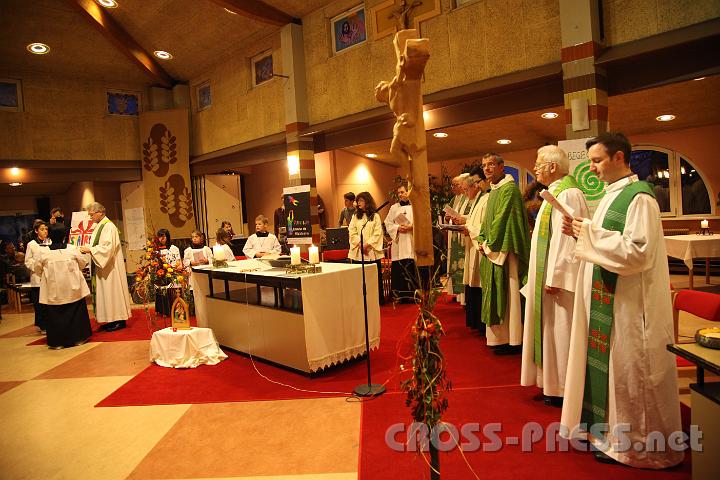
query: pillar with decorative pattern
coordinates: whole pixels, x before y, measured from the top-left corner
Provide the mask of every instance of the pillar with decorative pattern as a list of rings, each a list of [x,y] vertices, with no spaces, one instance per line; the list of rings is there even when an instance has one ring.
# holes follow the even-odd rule
[[[608,113],[607,80],[606,72],[594,64],[603,47],[600,34],[601,28],[598,0],[560,0],[561,42],[562,46],[561,55],[563,74],[564,104],[567,139],[593,137],[608,130]]]

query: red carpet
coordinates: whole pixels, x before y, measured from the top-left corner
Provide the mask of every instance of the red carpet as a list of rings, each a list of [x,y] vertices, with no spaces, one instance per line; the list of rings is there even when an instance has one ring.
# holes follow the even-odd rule
[[[520,446],[505,445],[498,451],[465,451],[465,457],[480,479],[534,478],[569,479],[575,480],[605,478],[616,480],[646,478],[688,479],[690,475],[690,453],[686,454],[685,463],[666,471],[639,470],[618,465],[607,465],[596,462],[590,453],[574,451],[562,452],[547,452],[544,435],[541,441],[533,444],[532,452],[523,452]],[[460,429],[464,423],[478,422],[481,429],[488,423],[501,423],[502,428],[495,433],[501,439],[513,436],[520,437],[524,424],[537,421],[543,427],[560,420],[560,409],[544,406],[536,397],[538,390],[533,387],[491,387],[487,388],[459,389],[448,394],[450,406],[443,420]],[[400,478],[429,478],[429,467],[416,452],[396,452],[386,445],[385,436],[388,428],[395,423],[408,424],[410,416],[402,394],[390,393],[363,404],[359,479]],[[456,448],[440,454],[441,476],[448,479],[471,479],[475,478]],[[407,435],[400,433],[393,438],[401,444],[407,441]],[[479,432],[475,435],[481,442],[488,444],[490,439]],[[461,443],[467,443],[469,437],[462,437]]]
[[[151,365],[97,405],[106,406],[227,402],[278,399],[311,398],[322,396],[335,396],[351,392],[355,386],[367,382],[366,362],[358,361],[330,370],[312,379],[259,361],[254,362],[259,371],[273,380],[312,392],[304,392],[266,381],[256,373],[249,358],[227,351],[229,358],[215,366],[184,370],[172,369]],[[456,304],[439,303],[435,312],[442,319],[447,334],[443,341],[450,378],[455,388],[497,385],[517,385],[519,377],[519,357],[498,357],[492,354],[482,340],[465,328],[464,311]],[[398,342],[417,311],[415,305],[400,305],[395,309],[391,306],[381,307],[382,325],[381,346],[370,355],[374,383],[387,383],[388,391],[397,391],[400,383],[396,375],[400,363],[397,356]]]
[[[89,342],[108,342],[123,341],[146,340],[150,339],[154,330],[149,318],[144,309],[132,309],[132,315],[126,322],[126,328],[112,332],[106,332],[99,329],[99,325],[91,315],[90,321],[93,332]],[[165,326],[170,326],[171,322],[169,318],[158,318],[156,321],[158,329],[165,328]],[[28,346],[33,345],[47,345],[46,337],[42,337],[28,344]],[[195,318],[191,316],[191,324],[196,325]],[[151,308],[149,313],[154,315],[154,308]]]

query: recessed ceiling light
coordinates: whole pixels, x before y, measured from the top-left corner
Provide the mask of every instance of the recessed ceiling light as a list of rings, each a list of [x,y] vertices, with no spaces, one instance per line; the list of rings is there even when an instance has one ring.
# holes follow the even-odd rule
[[[98,3],[102,6],[108,8],[116,8],[118,5],[116,1],[114,0],[97,0]]]
[[[511,140],[507,139],[501,139],[497,140],[497,143],[502,145],[506,145],[511,143]]]
[[[166,51],[158,50],[153,52],[154,56],[155,56],[160,59],[164,60],[168,60],[173,58],[172,54]]]
[[[699,81],[704,79],[707,77],[700,77],[693,79],[695,81]]]
[[[15,187],[20,186],[23,184],[20,182],[13,182],[9,184],[10,186]]]
[[[435,132],[437,133],[433,133],[433,136],[437,138],[444,138],[448,137],[448,134],[444,132]]]
[[[20,172],[19,168],[17,167],[13,167],[10,169],[10,173],[14,176],[17,176]]]
[[[36,42],[30,44],[26,47],[29,52],[35,54],[39,55],[46,54],[50,52],[50,48],[48,45],[41,43]]]
[[[379,156],[376,154],[372,153],[368,153],[364,155],[368,158],[376,158]]]
[[[541,113],[541,117],[545,119],[554,119],[558,117],[559,116],[557,113],[553,112],[546,112],[542,114]]]
[[[665,122],[674,120],[676,118],[675,115],[669,114],[664,114],[656,117],[656,120],[661,122]]]
[[[231,14],[236,15],[237,15],[237,13],[227,8],[224,8],[225,11]]]

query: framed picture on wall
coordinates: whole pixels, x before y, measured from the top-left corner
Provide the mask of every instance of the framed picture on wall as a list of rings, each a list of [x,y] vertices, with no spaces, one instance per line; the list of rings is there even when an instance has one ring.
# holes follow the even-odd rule
[[[208,81],[201,84],[196,87],[196,94],[198,109],[199,112],[208,108],[212,105],[211,89],[209,81]]]
[[[113,90],[109,90],[106,92],[107,98],[107,114],[111,115],[128,116],[137,116],[141,110],[141,93],[135,92]]]
[[[272,50],[267,50],[257,55],[251,59],[253,86],[258,86],[273,79],[273,65]]]
[[[366,41],[367,37],[365,18],[365,10],[363,4],[361,4],[331,19],[333,53],[335,54]]]
[[[23,111],[21,80],[11,79],[0,79],[0,110],[18,112]]]

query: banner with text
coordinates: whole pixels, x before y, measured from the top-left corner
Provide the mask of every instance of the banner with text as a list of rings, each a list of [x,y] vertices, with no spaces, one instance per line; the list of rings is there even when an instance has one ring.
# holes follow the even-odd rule
[[[302,185],[298,186],[283,188],[284,204],[286,215],[287,238],[288,244],[312,244],[312,238],[311,212],[310,203],[310,185]]]
[[[577,139],[559,141],[558,146],[564,150],[568,155],[569,161],[569,173],[574,176],[585,195],[591,217],[604,194],[605,182],[600,181],[596,174],[590,172],[590,163],[585,145],[589,138]]]

